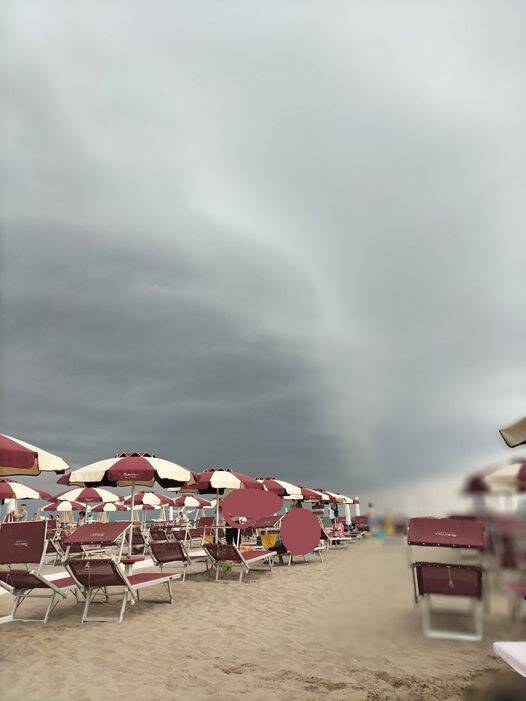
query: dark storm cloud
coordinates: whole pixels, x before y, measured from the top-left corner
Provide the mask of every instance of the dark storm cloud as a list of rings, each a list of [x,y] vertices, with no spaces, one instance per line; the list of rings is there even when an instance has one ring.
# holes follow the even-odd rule
[[[500,453],[496,427],[525,413],[523,350],[526,341],[522,204],[524,184],[524,63],[519,20],[525,13],[520,3],[454,4],[423,8],[419,3],[337,4],[156,4],[155,11],[140,4],[10,4],[2,45],[3,123],[2,196],[2,423],[4,430],[59,452],[79,465],[126,448],[147,449],[193,467],[221,463],[390,501],[389,488],[417,483],[409,509],[425,491],[422,481],[441,479],[451,488],[452,476]]]

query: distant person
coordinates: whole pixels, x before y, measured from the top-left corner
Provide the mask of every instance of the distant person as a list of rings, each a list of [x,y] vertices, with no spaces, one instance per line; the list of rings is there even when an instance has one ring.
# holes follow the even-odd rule
[[[301,500],[296,500],[294,503],[292,508],[303,508],[303,505]]]
[[[26,504],[22,504],[19,510],[15,511],[14,518],[15,521],[20,522],[26,522],[28,519],[28,512]]]
[[[331,521],[335,524],[337,521],[339,513],[338,506],[337,504],[332,504],[331,507]]]
[[[86,524],[86,512],[84,511],[79,511],[79,514],[77,524],[78,527],[82,526]]]

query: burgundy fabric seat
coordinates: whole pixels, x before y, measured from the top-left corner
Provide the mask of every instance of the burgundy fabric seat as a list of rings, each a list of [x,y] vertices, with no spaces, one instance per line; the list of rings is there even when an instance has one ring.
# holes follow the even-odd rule
[[[249,574],[251,570],[251,565],[257,562],[266,562],[271,570],[275,552],[263,549],[259,550],[241,551],[237,546],[229,544],[213,543],[215,544],[205,544],[204,548],[209,558],[212,565],[216,570],[216,582],[219,578],[221,570],[221,563],[230,563],[240,565],[240,573],[239,582],[241,582],[244,574]]]
[[[484,591],[483,587],[484,571],[480,565],[418,560],[412,564],[415,600],[421,602],[423,618],[423,631],[426,636],[431,637],[470,640],[481,640],[483,636],[483,611],[482,602]],[[486,538],[484,524],[478,520],[446,518],[414,518],[409,521],[407,540],[409,546],[458,549],[472,549],[481,552],[486,548]],[[466,633],[455,630],[432,629],[431,624],[431,611],[430,596],[441,596],[469,598],[474,621],[474,633]]]
[[[122,622],[127,601],[129,596],[134,601],[139,601],[139,589],[159,584],[166,585],[169,603],[174,603],[170,585],[179,575],[169,575],[154,573],[141,573],[126,575],[113,558],[93,558],[91,559],[71,559],[67,561],[67,567],[79,588],[85,597],[85,604],[81,622],[118,620]],[[95,601],[98,594],[102,594],[104,601],[108,602],[111,596],[121,597],[121,607],[118,617],[88,617],[90,605]],[[116,593],[110,592],[108,588],[118,588],[122,591]]]
[[[47,549],[48,541],[46,537],[47,521],[34,522],[12,523],[0,525],[0,565],[8,568],[0,570],[0,586],[14,596],[15,600],[11,614],[0,618],[1,623],[17,620],[32,620],[47,622],[49,615],[59,602],[61,598],[65,599],[68,591],[74,586],[74,582],[69,578],[65,577],[54,580],[44,577],[41,573]],[[24,619],[16,618],[16,613],[19,607],[28,597],[35,598],[46,598],[49,603],[43,618],[35,619]],[[32,593],[36,591],[41,593]]]

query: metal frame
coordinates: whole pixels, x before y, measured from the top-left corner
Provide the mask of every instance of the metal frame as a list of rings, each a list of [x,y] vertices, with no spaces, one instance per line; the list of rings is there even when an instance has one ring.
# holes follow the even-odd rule
[[[45,585],[45,588],[52,591],[48,594],[32,594],[35,588],[22,589],[18,589],[0,581],[0,587],[15,597],[14,604],[11,613],[0,618],[0,624],[6,623],[14,621],[21,622],[38,622],[47,623],[50,614],[56,607],[60,601],[61,596],[63,600],[67,598],[67,592],[73,587],[67,587],[64,593],[49,580],[40,575],[47,553],[48,539],[46,538],[47,532],[47,523],[46,525],[41,558],[35,570],[29,570],[28,563],[24,563],[29,574],[33,576]],[[49,603],[45,612],[43,618],[19,618],[15,616],[18,609],[25,600],[30,598],[34,599],[38,598],[49,599]],[[11,565],[8,565],[8,571],[12,570]]]
[[[483,641],[483,614],[484,604],[482,600],[470,598],[472,611],[463,613],[455,611],[455,615],[472,615],[474,624],[474,633],[464,633],[459,631],[444,629],[432,628],[431,623],[431,614],[433,611],[431,604],[430,595],[425,595],[421,597],[422,615],[422,622],[423,632],[426,637],[442,639],[450,639],[468,641]],[[441,609],[441,612],[447,613],[447,609]]]
[[[232,561],[236,564],[241,566],[240,568],[239,583],[242,583],[243,576],[244,574],[249,575],[252,569],[249,564],[251,562],[245,560],[242,553],[236,545],[232,545],[240,558],[240,561]],[[211,566],[216,569],[215,582],[219,581],[220,573],[220,561],[216,561],[208,552],[205,548],[207,555],[211,562]],[[272,572],[274,553],[269,553],[264,557],[258,558],[255,562],[262,563],[267,562],[270,571]]]

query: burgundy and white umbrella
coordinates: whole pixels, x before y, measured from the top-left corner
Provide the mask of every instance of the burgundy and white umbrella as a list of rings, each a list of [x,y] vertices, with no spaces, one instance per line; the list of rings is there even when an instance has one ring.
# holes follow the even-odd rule
[[[210,493],[216,491],[222,491],[225,489],[264,489],[263,485],[255,479],[243,473],[226,468],[211,468],[200,473],[197,478],[196,490],[200,493]]]
[[[66,462],[60,457],[19,439],[4,434],[0,434],[0,476],[23,475],[36,476],[45,471],[58,472],[62,472],[70,468]]]
[[[519,458],[507,463],[491,466],[472,475],[467,479],[464,488],[465,494],[474,494],[493,493],[508,494],[526,491],[526,458]]]
[[[167,460],[157,458],[148,453],[121,453],[114,458],[100,461],[72,471],[69,476],[70,484],[95,485],[104,485],[122,487],[132,486],[131,505],[134,505],[135,490],[137,485],[152,487],[156,481],[162,488],[175,487],[196,483],[195,474],[190,470]],[[129,544],[129,555],[131,555],[131,538]],[[133,510],[132,508],[131,520],[133,520]]]
[[[333,503],[340,504],[348,504],[348,505],[356,503],[356,501],[353,497],[349,497],[343,494],[335,493],[325,490],[314,490],[323,494],[329,497],[329,502],[335,504]]]
[[[77,501],[55,501],[50,504],[45,506],[42,511],[48,512],[52,512],[63,513],[75,511],[85,511],[87,506]]]
[[[211,468],[200,473],[197,477],[196,491],[200,493],[207,493],[216,492],[216,526],[219,526],[219,494],[224,492],[225,489],[255,489],[264,490],[263,485],[255,479],[243,473],[226,468]],[[217,529],[216,531],[216,541],[217,539]]]
[[[320,502],[330,502],[330,498],[329,495],[321,491],[311,489],[300,485],[300,488],[302,493],[302,497],[305,501]]]
[[[300,487],[274,477],[263,477],[261,478],[257,478],[257,481],[262,484],[265,489],[274,493],[282,497],[287,497],[294,499],[301,500],[303,497]]]
[[[104,503],[121,501],[121,497],[106,489],[90,487],[79,487],[60,494],[55,497],[57,501],[78,501],[84,503],[102,502]]]
[[[192,508],[208,508],[215,505],[215,499],[212,502],[199,496],[189,495],[181,495],[173,500],[174,506]]]
[[[107,503],[101,503],[92,508],[92,512],[98,512],[96,513],[105,512],[112,512],[129,511],[128,507],[124,504],[120,502],[111,502]]]
[[[12,480],[0,480],[0,501],[7,499],[20,499],[25,500],[38,499],[50,501],[54,498],[46,491],[25,485]]]
[[[160,508],[164,506],[174,506],[174,500],[162,494],[153,492],[137,492],[134,496],[134,508],[138,505],[147,505],[153,508]],[[132,500],[131,496],[124,499],[124,504],[131,507]]]

